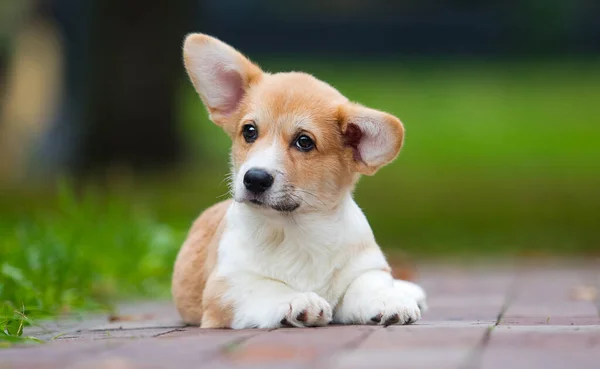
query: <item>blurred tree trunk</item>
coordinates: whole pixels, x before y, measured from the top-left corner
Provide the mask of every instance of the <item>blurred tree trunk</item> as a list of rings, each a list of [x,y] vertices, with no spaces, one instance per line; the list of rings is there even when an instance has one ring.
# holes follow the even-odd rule
[[[88,93],[79,153],[75,167],[81,171],[114,165],[143,169],[171,164],[177,161],[182,153],[182,143],[178,130],[176,96],[183,71],[181,60],[181,47],[182,41],[194,14],[194,0],[158,0],[149,2],[113,0],[95,0],[91,8],[89,41],[86,52],[89,65],[86,81]]]

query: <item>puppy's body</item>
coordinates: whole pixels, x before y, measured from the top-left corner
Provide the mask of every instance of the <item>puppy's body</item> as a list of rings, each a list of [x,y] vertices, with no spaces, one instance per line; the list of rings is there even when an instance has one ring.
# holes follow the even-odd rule
[[[404,324],[418,320],[425,296],[420,288],[408,282],[394,281],[389,267],[375,240],[368,222],[351,195],[359,174],[371,174],[397,156],[402,142],[403,130],[400,121],[390,115],[351,103],[335,89],[309,75],[298,73],[266,74],[225,43],[204,35],[188,36],[184,49],[187,69],[214,122],[222,126],[232,139],[232,193],[234,200],[215,205],[198,218],[177,258],[173,281],[173,296],[184,321],[205,327],[272,328],[284,325],[303,326],[321,326],[331,322],[365,324]]]

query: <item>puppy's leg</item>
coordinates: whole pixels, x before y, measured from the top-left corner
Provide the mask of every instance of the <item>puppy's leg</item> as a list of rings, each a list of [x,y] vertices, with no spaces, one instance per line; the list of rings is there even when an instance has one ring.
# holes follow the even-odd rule
[[[291,325],[296,327],[323,326],[328,325],[332,318],[332,308],[328,302],[313,292],[298,292],[282,282],[257,276],[244,276],[228,280],[232,287],[228,295],[233,302],[234,312],[232,323],[232,328],[237,329],[257,327],[258,328],[274,328]]]
[[[334,321],[345,324],[379,324],[383,325],[400,324],[410,324],[420,319],[421,313],[417,302],[413,296],[407,292],[403,283],[397,284],[389,272],[381,270],[372,270],[364,273],[352,281],[335,313]]]

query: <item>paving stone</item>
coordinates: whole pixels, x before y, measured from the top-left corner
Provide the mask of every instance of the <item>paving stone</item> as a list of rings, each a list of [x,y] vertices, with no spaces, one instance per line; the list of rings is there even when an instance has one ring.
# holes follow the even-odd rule
[[[154,365],[148,364],[142,364],[138,362],[132,360],[116,357],[118,358],[114,358],[100,359],[96,361],[86,362],[82,364],[75,364],[68,367],[65,369],[154,369],[158,368]]]
[[[80,332],[90,330],[113,330],[132,329],[155,328],[178,328],[184,326],[179,318],[175,308],[171,301],[143,301],[141,302],[131,302],[120,304],[117,308],[118,313],[112,315],[113,318],[122,319],[124,320],[110,322],[111,315],[107,314],[94,314],[83,316],[77,315],[64,317],[59,319],[40,321],[35,326],[25,327],[24,334],[38,338],[45,341],[50,340],[56,337],[73,336]]]
[[[257,331],[205,330],[208,332],[197,332],[197,334],[184,337],[174,337],[170,339],[146,339],[128,343],[85,360],[80,360],[73,364],[75,368],[97,367],[106,361],[122,362],[134,368],[154,368],[158,369],[187,368],[195,368],[209,366],[211,362],[224,353],[238,346],[243,340],[256,335],[264,334],[264,331]]]
[[[537,301],[542,298],[545,301],[562,301],[569,300],[572,290],[576,287],[585,283],[585,270],[534,270],[525,272],[520,275],[518,283],[519,291],[517,295],[518,299],[524,301]]]
[[[533,284],[529,284],[524,286],[519,296],[514,299],[510,304],[504,315],[508,317],[592,317],[598,315],[598,311],[593,301],[579,301],[575,300],[570,297],[570,291],[574,285],[565,286],[549,291],[552,287]]]
[[[591,352],[590,350],[550,351],[543,349],[530,348],[526,349],[513,348],[513,349],[500,348],[491,350],[485,354],[479,368],[484,369],[533,369],[537,368],[544,369],[597,369],[599,366],[599,355],[595,352]]]
[[[116,330],[96,330],[76,332],[74,333],[62,335],[56,338],[57,341],[69,340],[90,341],[104,339],[113,339],[117,338],[126,339],[133,339],[157,337],[176,330],[171,328],[149,328],[147,329],[138,329]]]
[[[0,369],[59,369],[66,368],[80,360],[82,360],[105,351],[113,349],[122,345],[122,341],[116,339],[110,340],[92,342],[52,342],[44,344],[34,345],[29,345],[5,349],[0,349]]]
[[[593,301],[583,301],[573,297],[574,292],[585,283],[585,274],[590,272],[586,269],[563,269],[557,268],[553,270],[534,268],[527,271],[521,275],[515,295],[504,315],[506,318],[523,317],[530,317],[548,319],[572,317],[581,318],[598,317],[598,310]]]
[[[259,330],[210,330],[198,329],[187,337],[173,337],[176,339],[143,339],[132,341],[132,334],[144,335],[146,331],[154,330],[134,330],[110,331],[112,337],[104,336],[102,332],[93,331],[87,332],[98,339],[91,343],[83,338],[59,340],[46,344],[0,350],[0,363],[6,363],[6,368],[53,368],[62,369],[68,366],[78,368],[101,367],[106,363],[117,365],[126,365],[136,368],[171,368],[174,360],[181,363],[193,367],[207,358],[213,357],[222,349],[226,349],[229,345],[247,337],[266,332]],[[165,332],[164,328],[154,332]],[[119,337],[114,336],[117,332]]]
[[[436,309],[432,308],[423,315],[422,321],[482,321],[496,321],[501,309],[500,307],[494,308],[490,308],[471,306],[472,307],[458,308],[452,308]]]
[[[493,307],[495,308],[503,305],[506,299],[506,293],[481,293],[477,294],[437,294],[433,295],[428,298],[428,306],[442,308],[462,308],[472,306],[478,306]]]
[[[495,322],[504,305],[506,298],[505,294],[493,293],[476,293],[470,294],[464,293],[448,294],[447,292],[443,294],[430,294],[428,301],[429,309],[423,315],[423,321],[472,321],[476,320],[483,321],[493,321]]]
[[[378,349],[368,350],[360,350],[351,352],[338,358],[331,368],[357,369],[369,369],[371,368],[384,369],[388,368],[393,369],[401,368],[411,369],[415,368],[430,369],[443,369],[460,368],[462,364],[466,359],[469,353],[468,350],[458,350],[454,348],[434,348],[423,347],[410,350],[404,350],[401,352]]]
[[[499,326],[493,329],[487,348],[493,348],[499,346],[505,347],[510,346],[525,348],[529,347],[555,349],[600,347],[600,326],[570,326],[549,325],[545,326]]]
[[[94,314],[83,317],[84,316],[69,316],[58,319],[41,321],[34,326],[24,327],[24,335],[35,337],[44,341],[50,340],[61,335],[74,333],[83,330],[105,323],[108,317],[104,314]]]
[[[501,319],[499,324],[504,326],[506,325],[510,326],[529,325],[547,325],[560,326],[564,325],[569,326],[594,325],[600,325],[600,317],[596,316],[588,317],[568,317],[570,316],[562,317],[528,317],[510,316],[506,316]]]
[[[568,317],[587,318],[597,316],[598,313],[596,308],[592,302],[580,302],[566,301],[562,303],[546,303],[542,302],[538,303],[529,302],[529,303],[516,302],[510,305],[504,315],[506,317],[529,317],[552,318],[560,317],[563,318]]]
[[[579,326],[555,325],[539,325],[535,326],[525,325],[515,325],[513,326],[498,326],[493,329],[493,332],[525,333],[532,332],[536,332],[542,334],[557,332],[563,334],[567,334],[571,333],[576,334],[585,334],[589,333],[591,335],[600,334],[600,325],[583,325]]]
[[[487,326],[455,327],[422,326],[418,325],[411,325],[409,326],[390,326],[385,329],[380,329],[373,333],[363,342],[359,345],[358,349],[386,348],[395,349],[409,349],[425,345],[429,345],[437,347],[446,346],[450,347],[463,346],[471,346],[477,344],[483,337],[488,328]]]
[[[486,275],[467,275],[463,277],[441,276],[435,275],[423,279],[418,283],[425,289],[429,296],[441,295],[464,295],[475,296],[483,294],[497,293],[503,295],[513,282],[514,277],[509,277],[505,275],[492,276]]]
[[[172,328],[170,329],[181,328],[185,326],[185,325],[180,319],[176,318],[168,319],[158,320],[152,319],[136,321],[123,321],[107,323],[92,326],[86,329],[87,330],[103,331],[106,330],[131,330],[149,328]]]
[[[193,326],[189,326],[187,327],[177,328],[170,331],[157,337],[159,339],[174,339],[182,337],[192,337],[209,335],[213,335],[217,336],[224,335],[230,336],[236,338],[241,338],[271,331],[270,329],[242,329],[238,330],[216,329],[206,329]]]
[[[425,287],[427,291],[438,293],[443,292],[461,292],[492,293],[497,292],[502,293],[515,281],[515,274],[513,267],[501,268],[490,266],[485,267],[467,266],[461,267],[442,267],[434,268],[428,267],[424,269],[417,283]]]
[[[570,369],[597,368],[600,361],[600,326],[584,326],[580,327],[560,326],[524,326],[504,327],[500,326],[492,331],[488,344],[481,358],[481,368],[509,368],[513,369],[526,368],[540,368],[549,369],[566,368]]]
[[[284,362],[286,368],[301,368],[328,367],[327,363],[335,353],[352,347],[378,328],[365,326],[330,326],[325,328],[289,329],[280,329],[250,339],[238,346],[226,352],[210,365],[211,368],[239,367],[248,368],[262,368],[279,367]]]
[[[410,326],[417,327],[424,326],[446,328],[457,328],[461,327],[468,328],[474,326],[485,326],[487,327],[496,325],[496,320],[440,320],[433,320],[423,319]]]
[[[416,326],[391,327],[377,331],[371,335],[354,350],[340,354],[335,359],[335,368],[437,368],[459,368],[467,361],[472,352],[481,342],[488,329],[486,326],[454,327]]]

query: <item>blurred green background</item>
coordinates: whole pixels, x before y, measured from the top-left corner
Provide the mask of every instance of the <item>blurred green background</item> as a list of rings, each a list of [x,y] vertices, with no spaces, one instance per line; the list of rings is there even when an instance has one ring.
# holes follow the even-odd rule
[[[173,260],[192,220],[207,206],[226,198],[229,138],[211,122],[182,70],[180,44],[187,31],[209,32],[239,48],[268,71],[303,70],[329,82],[352,100],[397,115],[406,126],[406,143],[398,159],[375,176],[361,179],[355,198],[368,216],[380,245],[392,255],[398,252],[414,260],[485,258],[489,263],[507,257],[598,257],[600,253],[600,26],[592,21],[600,9],[594,2],[550,2],[541,7],[534,1],[508,7],[500,2],[450,2],[439,12],[413,1],[340,3],[290,2],[286,8],[273,2],[205,1],[158,2],[140,13],[138,3],[124,4],[115,1],[70,3],[57,0],[3,4],[0,38],[1,94],[0,151],[0,340],[21,341],[22,326],[44,316],[97,308],[107,309],[117,298],[168,297]],[[523,20],[512,16],[526,10]]]

